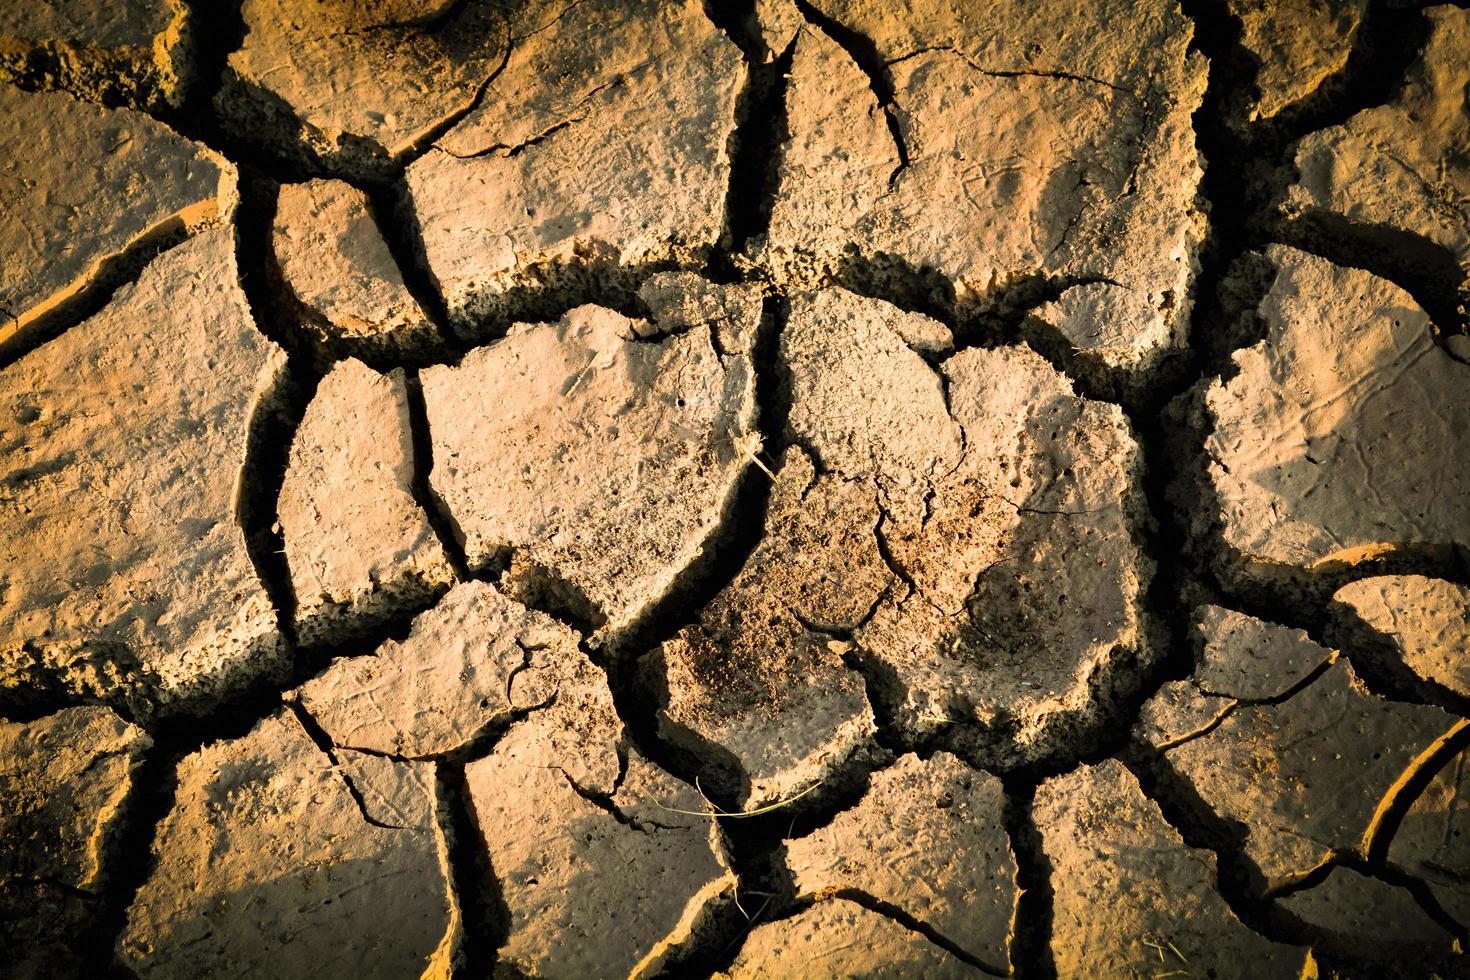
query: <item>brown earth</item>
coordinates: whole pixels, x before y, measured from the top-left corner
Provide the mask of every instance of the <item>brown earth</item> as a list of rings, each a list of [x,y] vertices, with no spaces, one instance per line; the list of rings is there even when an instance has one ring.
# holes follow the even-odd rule
[[[1470,9],[1393,0],[996,0],[665,0],[236,0],[214,7],[195,0],[38,0],[0,13],[0,927],[0,975],[22,977],[1343,977],[1470,976],[1470,140]]]

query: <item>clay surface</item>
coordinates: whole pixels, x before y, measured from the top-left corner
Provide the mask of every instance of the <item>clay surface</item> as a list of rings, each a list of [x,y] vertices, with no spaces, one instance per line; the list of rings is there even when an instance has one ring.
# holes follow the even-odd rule
[[[1257,977],[1418,980],[1470,971],[1470,767],[1470,338],[1470,9],[1408,0],[240,0],[37,0],[0,10],[0,974],[29,978],[322,977]]]
[[[231,233],[217,228],[164,253],[96,315],[0,372],[6,495],[0,499],[0,685],[9,690],[62,691],[123,701],[146,714],[203,709],[232,688],[285,669],[285,654],[272,606],[253,565],[237,515],[238,485],[253,413],[272,399],[284,356],[256,330],[238,284]],[[23,557],[39,549],[48,555],[44,564]]]
[[[96,927],[103,894],[115,862],[118,832],[132,800],[136,771],[152,742],[146,734],[104,707],[71,708],[32,722],[0,722],[0,889],[0,939],[8,953],[7,971],[18,977],[45,977],[52,971],[80,970],[86,951],[75,946],[74,939]]]
[[[317,180],[281,187],[273,231],[274,256],[284,286],[298,303],[305,325],[324,349],[382,353],[436,351],[442,344],[437,329],[411,294],[373,216],[365,193],[341,181]]]
[[[1334,596],[1334,602],[1346,607],[1349,614],[1390,642],[1403,665],[1420,678],[1432,681],[1463,697],[1470,697],[1470,659],[1465,656],[1470,647],[1470,589],[1447,581],[1418,576],[1386,576],[1362,580],[1343,587]]]
[[[355,360],[340,363],[322,381],[296,433],[277,504],[278,516],[295,597],[297,638],[304,644],[339,642],[398,612],[428,603],[454,579],[444,550],[411,492],[414,466],[404,373],[400,370],[381,375]]]
[[[0,13],[0,82],[23,81],[40,87],[62,89],[90,102],[125,104],[154,110],[179,106],[193,77],[192,40],[193,23],[183,0],[130,0],[124,3],[93,3],[88,0],[39,0],[35,2],[8,4]]]
[[[1301,3],[1273,3],[1268,0],[1229,0],[1228,9],[1241,25],[1241,45],[1258,64],[1255,80],[1257,95],[1247,110],[1249,120],[1270,119],[1314,95],[1343,71],[1351,55],[1368,5],[1367,0],[1317,0]]]
[[[740,50],[706,18],[697,0],[631,6],[616,0],[548,4],[520,24],[511,55],[474,109],[407,172],[413,211],[422,232],[430,269],[454,323],[464,329],[518,315],[517,294],[536,289],[574,292],[588,284],[629,290],[636,269],[662,265],[699,266],[720,238],[729,161],[724,151],[732,129],[740,80]]]
[[[1470,295],[1463,282],[1470,274],[1470,227],[1466,203],[1470,196],[1470,162],[1464,151],[1470,144],[1470,114],[1466,113],[1464,83],[1470,71],[1470,10],[1442,4],[1424,10],[1430,24],[1429,39],[1391,99],[1355,114],[1343,124],[1306,135],[1297,148],[1295,162],[1300,180],[1291,188],[1286,207],[1287,217],[1303,221],[1320,235],[1347,233],[1362,255],[1372,255],[1398,270],[1418,265],[1420,275],[1438,279],[1442,290],[1459,293],[1463,303]]]
[[[895,921],[855,903],[839,899],[821,902],[791,918],[761,925],[752,930],[734,964],[719,978],[767,980],[798,975],[826,980],[851,977],[920,976],[945,979],[985,977],[986,973],[961,961]]]
[[[1243,853],[1259,872],[1264,889],[1286,884],[1339,854],[1363,856],[1398,785],[1455,725],[1442,710],[1388,701],[1369,692],[1348,663],[1299,633],[1261,623],[1252,628],[1237,616],[1209,616],[1205,672],[1192,683],[1201,694],[1214,689],[1214,680],[1226,680],[1218,695],[1235,702],[1220,707],[1217,723],[1187,731],[1178,718],[1180,699],[1170,698],[1144,709],[1143,737],[1163,750],[1165,762],[1214,813],[1243,827]],[[1290,658],[1302,665],[1332,661],[1308,680],[1269,692],[1248,681],[1246,688],[1229,683],[1229,674],[1253,679],[1252,663],[1268,644],[1278,650],[1297,646]]]
[[[0,169],[5,181],[5,203],[0,223],[0,352],[28,336],[48,331],[62,306],[96,285],[142,265],[158,246],[169,244],[234,209],[235,168],[212,153],[142,115],[87,104],[62,93],[27,93],[0,83]]]
[[[1035,294],[1039,279],[1063,289],[1064,308],[1040,315],[1100,370],[1147,371],[1170,346],[1181,345],[1202,222],[1193,200],[1201,169],[1188,124],[1205,83],[1203,62],[1189,55],[1190,26],[1169,3],[1092,5],[1003,3],[977,9],[933,2],[901,14],[871,0],[824,0],[812,5],[797,39],[786,98],[788,137],[779,147],[781,168],[765,259],[786,275],[890,284],[940,277],[960,311],[1004,307],[1009,294]],[[1112,298],[1089,288],[1068,297],[1065,287],[1112,282],[1132,295]],[[1102,334],[1074,321],[1079,318],[1114,321]],[[1133,38],[1129,45],[1112,45],[1100,39],[1116,31]]]
[[[1191,636],[1197,649],[1195,670],[1187,679],[1163,684],[1157,695],[1142,706],[1136,732],[1156,748],[1166,749],[1208,732],[1242,705],[1275,703],[1283,700],[1337,660],[1338,653],[1311,642],[1301,631],[1278,626],[1214,605],[1194,611]]]
[[[139,977],[204,976],[223,971],[272,971],[282,975],[351,977],[386,972],[401,976],[447,977],[460,940],[459,907],[449,887],[445,842],[436,822],[436,792],[432,767],[351,752],[320,749],[290,709],[281,709],[242,738],[214,744],[181,761],[173,808],[157,829],[151,872],[133,900],[118,948],[120,960]]]
[[[564,665],[582,661],[574,633],[543,614],[531,612],[485,583],[473,582],[457,586],[433,608],[416,618],[411,632],[403,642],[387,641],[370,656],[346,657],[301,688],[301,702],[338,746],[419,759],[461,749],[494,726],[506,724],[514,712],[541,708],[551,699],[571,700],[575,677],[563,679]],[[590,664],[583,673],[595,692],[600,682]],[[599,699],[601,711],[608,712],[607,704]]]
[[[1137,451],[1128,423],[1116,408],[1077,397],[1066,379],[1025,347],[962,351],[933,368],[903,340],[917,317],[876,301],[836,292],[796,300],[781,342],[782,366],[789,372],[792,400],[788,424],[793,438],[835,476],[870,486],[876,515],[851,523],[869,527],[896,581],[850,625],[858,656],[882,664],[900,723],[930,732],[961,719],[1010,732],[1008,753],[1036,757],[1091,718],[1091,690],[1121,683],[1120,668],[1147,653],[1139,598],[1151,569],[1135,538],[1142,516]]]
[[[728,869],[716,828],[695,790],[648,763],[636,750],[622,745],[610,699],[579,708],[573,700],[558,696],[553,704],[518,723],[487,757],[466,767],[468,786],[492,865],[497,870],[510,920],[508,937],[499,954],[499,969],[507,974],[571,976],[593,974],[651,976],[668,963],[670,957],[708,928],[714,911],[732,898],[736,878]]]
[[[458,526],[470,564],[481,568],[509,559],[509,586],[514,594],[545,597],[597,628],[617,629],[634,620],[696,557],[728,506],[737,480],[749,461],[736,445],[754,423],[752,370],[746,358],[722,356],[714,345],[715,332],[708,324],[663,337],[660,325],[641,323],[606,308],[583,305],[554,324],[516,325],[505,339],[470,352],[458,366],[429,368],[421,374],[435,456],[431,482]]]
[[[1470,368],[1436,345],[1429,318],[1404,291],[1375,276],[1284,247],[1274,247],[1267,252],[1277,274],[1258,311],[1267,329],[1265,341],[1234,353],[1235,376],[1211,383],[1204,392],[1203,422],[1211,428],[1204,447],[1210,459],[1204,484],[1193,492],[1197,533],[1218,535],[1220,571],[1241,582],[1299,581],[1303,572],[1332,572],[1372,559],[1409,555],[1448,556],[1470,544],[1470,478],[1459,460],[1468,443],[1454,435],[1470,425],[1470,404],[1456,396],[1470,379]]]
[[[1176,970],[1228,976],[1235,973],[1240,963],[1249,961],[1252,976],[1302,977],[1306,952],[1251,933],[1214,890],[1216,869],[1212,854],[1186,846],[1124,766],[1112,760],[1045,781],[1038,789],[1033,811],[1042,835],[1042,848],[1053,869],[1054,919],[1051,949],[1058,977],[1151,976]]]
[[[752,808],[805,792],[838,775],[853,757],[871,754],[875,725],[861,676],[843,662],[852,644],[834,636],[858,624],[893,580],[870,534],[878,512],[863,486],[816,475],[810,458],[793,449],[776,475],[763,539],[734,580],[704,609],[699,622],[681,631],[650,656],[647,670],[667,693],[659,730],[672,742],[698,754],[712,746],[732,763],[728,772],[712,772],[715,786],[741,796]]]
[[[292,0],[246,0],[241,9],[246,31],[242,45],[230,54],[214,108],[238,131],[298,161],[337,173],[385,175],[406,163],[408,157],[474,104],[477,94],[505,60],[509,28],[506,14],[494,0],[483,0],[399,10],[405,5],[331,0],[304,10]]]
[[[1323,882],[1311,888],[1285,896],[1277,903],[1292,914],[1329,935],[1337,947],[1350,949],[1364,959],[1391,962],[1399,957],[1412,963],[1418,959],[1448,952],[1454,947],[1453,934],[1434,920],[1407,890],[1363,875],[1349,868],[1334,868]]]
[[[786,842],[787,859],[799,894],[817,897],[854,892],[905,910],[996,973],[1007,973],[1008,949],[1017,899],[1016,865],[1003,824],[1004,794],[999,779],[973,770],[948,753],[938,753],[925,762],[912,754],[876,774],[861,802],[809,836]]]
[[[1470,923],[1470,887],[1466,884],[1470,873],[1470,771],[1466,754],[1462,751],[1446,761],[1404,814],[1388,846],[1387,858],[1390,865],[1413,876],[1427,885],[1445,912],[1463,926]]]

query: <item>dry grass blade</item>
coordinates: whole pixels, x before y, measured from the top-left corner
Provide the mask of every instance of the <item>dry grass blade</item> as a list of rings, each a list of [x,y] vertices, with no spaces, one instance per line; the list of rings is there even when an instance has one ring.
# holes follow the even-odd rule
[[[760,457],[764,444],[763,436],[758,431],[751,431],[746,433],[731,436],[731,442],[738,453],[752,462],[764,472],[772,480],[776,480],[776,475]]]
[[[665,806],[657,800],[653,800],[654,804],[664,811],[686,815],[704,817],[713,819],[724,818],[734,819],[755,817],[781,809],[812,793],[821,786],[819,782],[786,799],[750,810],[742,811],[723,811],[712,802],[699,788],[696,780],[696,787],[709,807],[707,811],[695,811]]]
[[[598,354],[594,351],[588,361],[578,373],[571,384],[567,389],[563,396],[570,396],[596,361]]]

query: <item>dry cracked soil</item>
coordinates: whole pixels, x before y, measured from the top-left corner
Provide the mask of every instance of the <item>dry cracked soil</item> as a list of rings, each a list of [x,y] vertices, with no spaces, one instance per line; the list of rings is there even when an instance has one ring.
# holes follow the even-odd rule
[[[1409,978],[1470,976],[1470,8],[1399,0],[656,0],[36,0],[0,9],[0,975],[26,978],[639,977]]]

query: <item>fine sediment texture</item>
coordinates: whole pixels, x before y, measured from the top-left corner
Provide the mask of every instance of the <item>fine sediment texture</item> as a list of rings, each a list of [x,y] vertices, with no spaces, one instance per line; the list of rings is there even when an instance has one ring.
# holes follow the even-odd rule
[[[233,0],[208,9],[194,0],[36,1],[0,13],[0,974],[29,978],[337,977],[1261,977],[1397,980],[1464,975],[1470,939],[1470,401],[1470,59],[1470,10],[1389,0],[1030,0],[667,0]]]

